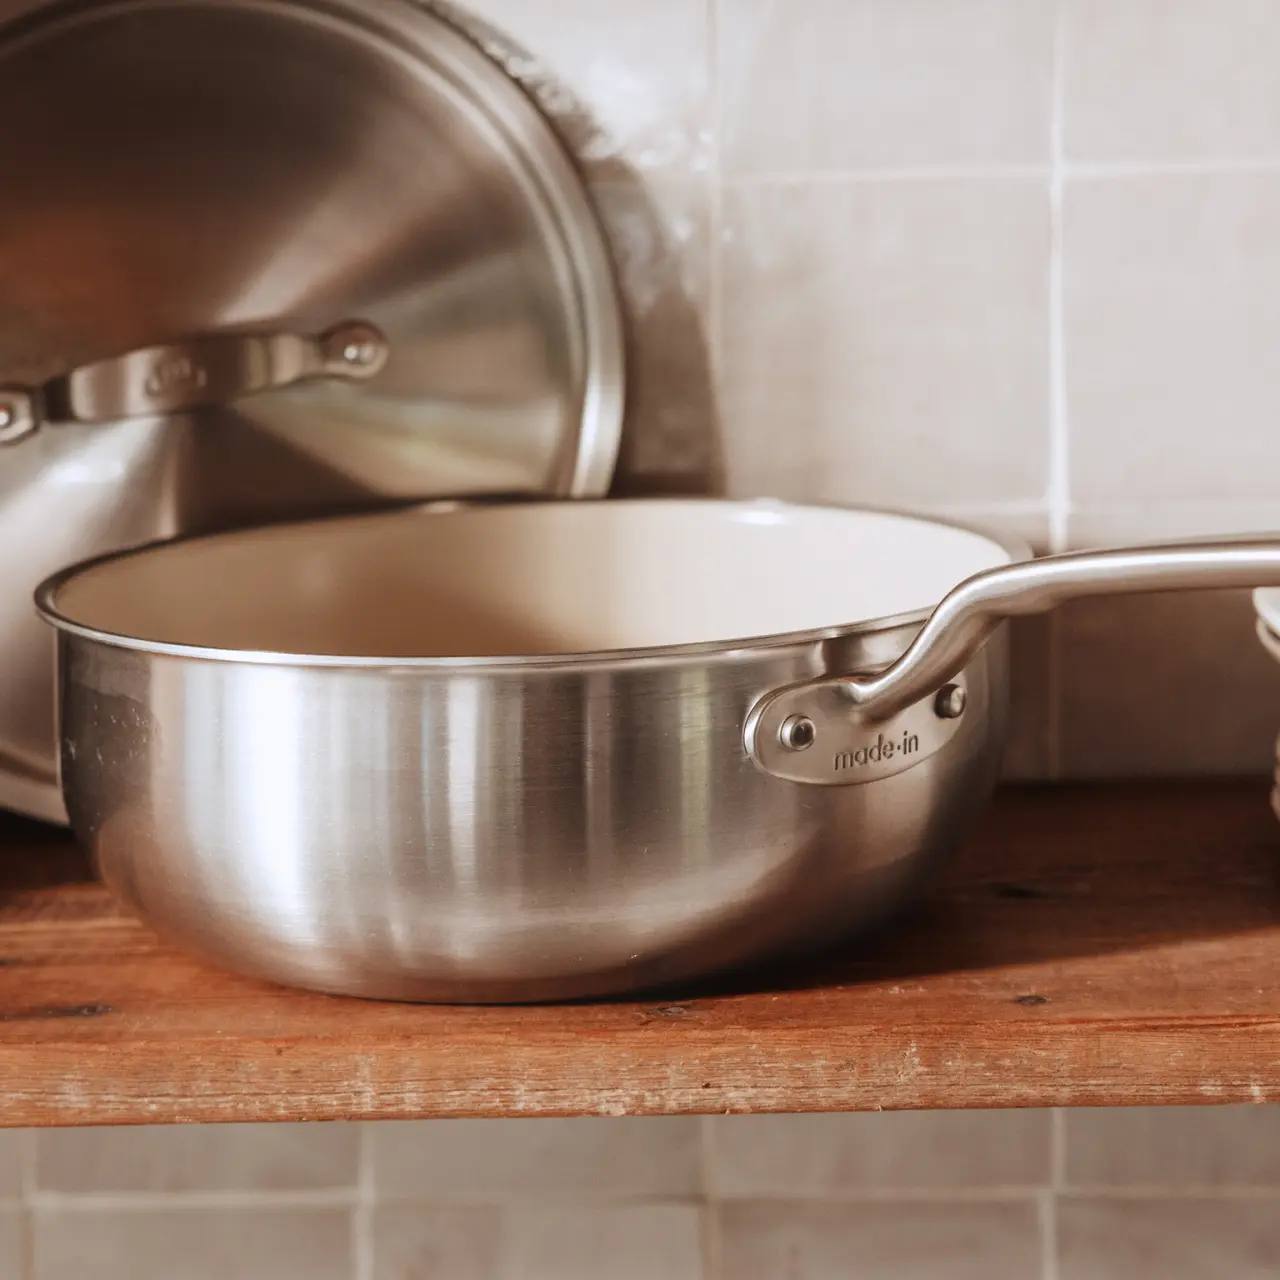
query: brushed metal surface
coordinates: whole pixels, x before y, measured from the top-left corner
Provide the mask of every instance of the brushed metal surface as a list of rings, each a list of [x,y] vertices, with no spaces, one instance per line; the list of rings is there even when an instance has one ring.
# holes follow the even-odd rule
[[[438,671],[262,666],[149,654],[66,633],[59,637],[64,782],[71,821],[113,892],[162,934],[230,968],[293,985],[372,997],[441,1001],[525,1001],[602,995],[671,982],[851,935],[895,908],[960,839],[996,783],[1005,710],[1007,657],[1002,632],[965,669],[970,705],[949,742],[909,771],[862,786],[812,787],[771,778],[754,767],[741,747],[743,718],[762,693],[794,681],[863,668],[904,650],[917,625],[829,640],[666,661],[638,658],[586,666]]]
[[[58,629],[63,778],[72,823],[114,892],[161,932],[233,968],[320,990],[420,1000],[530,1000],[607,994],[671,981],[849,935],[890,911],[961,836],[997,777],[1006,694],[1004,634],[977,654],[963,676],[969,704],[927,759],[866,786],[814,787],[766,776],[746,757],[742,724],[760,697],[794,683],[880,669],[904,652],[922,616],[824,628],[823,622],[867,608],[907,609],[936,599],[964,568],[1007,560],[1009,552],[986,539],[910,518],[759,503],[659,500],[448,506],[179,543],[67,571],[40,593]],[[627,644],[647,647],[569,657],[580,643]]]
[[[1280,582],[1280,542],[1257,541],[1080,553],[1015,564],[1013,550],[963,530],[887,514],[709,501],[454,506],[178,544],[69,570],[42,586],[38,603],[58,632],[62,780],[72,824],[112,890],[158,931],[233,968],[289,984],[369,997],[445,1001],[522,1001],[597,996],[665,984],[851,936],[894,911],[963,836],[997,780],[1008,697],[1006,618],[1090,594]],[[831,749],[853,765],[776,777],[774,760],[803,761],[833,733],[840,695],[863,746],[842,739]],[[905,603],[935,591],[932,610],[823,628],[821,618],[855,600]],[[856,756],[897,726],[929,749],[878,754],[867,782]],[[586,653],[568,647],[582,636],[678,638]],[[817,632],[760,634],[808,607]],[[541,650],[500,647],[543,622]],[[795,715],[810,714],[816,733],[795,733]],[[939,578],[963,578],[948,594]]]
[[[50,572],[91,555],[178,534],[433,496],[509,492],[570,496],[604,492],[614,471],[624,399],[623,333],[609,251],[575,166],[533,101],[465,36],[411,0],[22,0],[0,31],[0,384],[30,388],[123,354],[241,328],[313,334],[356,316],[385,333],[391,356],[377,377],[358,384],[308,383],[183,413],[42,431],[0,449],[0,783],[0,803],[57,821],[63,814],[55,783],[52,648],[30,611],[30,591]]]
[[[109,422],[221,405],[248,396],[318,378],[371,379],[381,372],[389,357],[385,340],[375,327],[359,321],[349,321],[318,335],[240,332],[196,336],[176,342],[144,348],[78,368],[37,388],[0,387],[0,422],[7,430],[0,443],[15,443],[47,425]]]
[[[947,688],[961,690],[965,711],[959,716],[940,715],[935,698],[926,697],[885,718],[864,717],[847,694],[847,672],[770,692],[747,717],[744,729],[744,748],[759,767],[775,777],[812,785],[837,786],[864,784],[918,767],[919,762],[945,745],[957,731],[969,707],[963,676]],[[798,742],[794,733],[797,725],[804,727]]]

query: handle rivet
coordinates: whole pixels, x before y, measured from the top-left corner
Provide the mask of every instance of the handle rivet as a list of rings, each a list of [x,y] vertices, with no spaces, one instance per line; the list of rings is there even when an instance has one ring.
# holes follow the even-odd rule
[[[37,425],[28,411],[24,399],[20,398],[15,401],[12,393],[0,392],[0,445],[10,444],[21,440],[34,431]]]
[[[939,690],[935,698],[934,707],[936,715],[940,718],[948,720],[960,717],[963,713],[967,704],[967,695],[964,688],[955,684],[948,684]]]
[[[350,364],[358,366],[365,366],[373,362],[378,353],[374,343],[367,339],[348,342],[343,350],[343,358]]]
[[[802,715],[792,715],[785,720],[779,730],[779,741],[784,748],[791,751],[801,752],[812,746],[816,739],[816,727],[810,719]]]

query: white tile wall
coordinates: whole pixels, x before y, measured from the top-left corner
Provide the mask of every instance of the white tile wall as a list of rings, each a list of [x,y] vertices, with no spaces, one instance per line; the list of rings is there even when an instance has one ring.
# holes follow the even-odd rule
[[[1043,182],[1017,176],[894,182],[764,183],[731,186],[725,191],[721,226],[724,298],[722,399],[728,431],[727,475],[734,492],[828,502],[939,509],[961,500],[983,508],[1039,504],[1048,482],[1048,330],[1046,325],[1049,206]]]
[[[235,1144],[262,1152],[272,1140],[240,1133],[222,1151],[203,1129],[122,1130],[112,1138],[115,1162],[104,1160],[104,1130],[43,1131],[23,1141],[15,1166],[25,1192],[0,1206],[0,1280],[292,1280],[643,1280],[1112,1280],[1233,1280],[1280,1273],[1280,1106],[1068,1111],[1059,1124],[1045,1111],[396,1123],[356,1125],[360,1157],[344,1181],[304,1186],[226,1171],[262,1168],[262,1160],[229,1158]],[[155,1153],[204,1140],[214,1154],[203,1187],[157,1188]],[[71,1189],[53,1190],[30,1176],[56,1151],[62,1166],[94,1170]]]
[[[723,1275],[734,1280],[925,1280],[1029,1280],[1040,1275],[1043,1254],[1037,1205],[1029,1198],[1021,1201],[972,1203],[792,1204],[744,1202],[723,1208],[720,1218],[723,1241]]]
[[[1272,0],[472,0],[561,75],[614,135],[585,156],[639,320],[633,340],[640,377],[623,466],[626,484],[722,477],[732,491],[911,506],[992,525],[1055,546],[1280,527],[1280,218],[1280,9]],[[259,1131],[137,1130],[0,1135],[0,1280],[528,1279],[803,1280],[820,1277],[1012,1280],[1243,1280],[1280,1274],[1280,1124],[1270,1109],[1069,1113],[1058,1126],[1042,1113],[641,1121],[538,1121]],[[1254,648],[1247,601],[1240,597],[1091,604],[1019,629],[1012,770],[1022,776],[1266,769],[1280,714],[1280,672]],[[636,174],[648,182],[656,223],[636,205]]]
[[[29,1142],[28,1136],[21,1130],[0,1131],[0,1205],[19,1196],[22,1189],[22,1161]]]
[[[153,1205],[35,1209],[30,1280],[240,1280],[350,1280],[353,1254],[350,1211],[344,1208],[282,1207],[264,1203],[258,1206],[157,1207]]]
[[[377,1190],[387,1197],[411,1196],[467,1200],[499,1198],[533,1192],[541,1196],[590,1197],[647,1197],[692,1195],[700,1187],[701,1137],[697,1119],[658,1118],[640,1126],[630,1121],[589,1118],[443,1121],[428,1127],[410,1123],[388,1123],[375,1127],[370,1134]]]
[[[701,1280],[703,1273],[702,1223],[699,1208],[679,1205],[629,1205],[625,1206],[524,1208],[508,1211],[504,1227],[502,1280]]]
[[[1247,592],[1096,599],[1068,607],[1057,621],[1064,651],[1071,656],[1061,676],[1062,709],[1060,759],[1064,770],[1078,777],[1102,778],[1138,774],[1164,776],[1250,773],[1271,757],[1280,719],[1280,666],[1256,643],[1250,643],[1254,612]],[[1195,706],[1187,705],[1177,692],[1196,689]],[[1158,715],[1152,704],[1162,704],[1164,715]]]
[[[1099,513],[1111,517],[1109,535],[1140,539],[1147,534],[1146,505],[1175,510],[1209,500],[1224,505],[1265,507],[1276,494],[1274,407],[1280,403],[1280,366],[1270,357],[1280,336],[1280,174],[1276,172],[1195,172],[1084,180],[1068,184],[1064,207],[1065,327],[1068,402],[1071,408],[1070,477],[1078,540],[1089,538],[1091,520]],[[1265,526],[1277,520],[1272,508]]]
[[[1280,54],[1280,10],[1269,0],[1065,0],[1065,149],[1068,160],[1105,164],[1186,164],[1280,159],[1280,85],[1274,73]]]
[[[885,170],[959,166],[1045,165],[1049,159],[1055,12],[1054,0],[917,0],[892,4],[881,0],[724,0],[718,14],[719,128],[723,173],[730,178]]]
[[[953,1188],[1043,1187],[1050,1180],[1050,1114],[1043,1111],[1017,1110],[1004,1112],[886,1113],[720,1117],[709,1121],[708,1183],[722,1199],[778,1199],[839,1197],[860,1192]]]
[[[107,1191],[131,1192],[260,1191],[310,1190],[350,1186],[356,1178],[359,1138],[359,1126],[348,1124],[284,1124],[276,1125],[158,1126],[52,1131],[40,1135],[34,1181],[38,1190],[60,1192]]]
[[[1058,1208],[1058,1232],[1060,1247],[1059,1280],[1128,1280],[1148,1276],[1168,1280],[1270,1280],[1280,1272],[1280,1197],[1243,1200],[1065,1200]]]
[[[25,1280],[26,1266],[22,1215],[17,1207],[0,1206],[0,1280]]]
[[[702,1280],[705,1230],[699,1205],[634,1203],[625,1205],[510,1207],[506,1208],[440,1207],[402,1204],[380,1208],[374,1218],[372,1280],[572,1280]]]
[[[1194,1108],[1083,1109],[1065,1114],[1065,1184],[1074,1188],[1172,1189],[1187,1192],[1241,1188],[1267,1188],[1280,1195],[1280,1108]]]
[[[450,1280],[496,1280],[500,1274],[502,1210],[496,1207],[460,1206],[439,1207],[427,1204],[394,1204],[379,1207],[370,1222],[370,1280],[419,1280],[424,1277],[446,1277]]]

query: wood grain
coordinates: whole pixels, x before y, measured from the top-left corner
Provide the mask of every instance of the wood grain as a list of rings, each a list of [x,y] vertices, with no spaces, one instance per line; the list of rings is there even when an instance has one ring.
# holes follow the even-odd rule
[[[524,1008],[429,1007],[365,1002],[287,991],[217,971],[172,949],[118,911],[64,836],[13,818],[0,818],[0,1125],[593,1114],[625,1114],[1280,1101],[1280,826],[1269,810],[1265,781],[1010,789],[1000,795],[955,865],[911,918],[873,944],[807,967],[753,974],[645,1000]]]

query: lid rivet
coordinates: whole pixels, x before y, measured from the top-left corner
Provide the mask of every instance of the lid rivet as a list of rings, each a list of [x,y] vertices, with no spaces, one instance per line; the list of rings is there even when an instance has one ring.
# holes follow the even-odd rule
[[[378,351],[374,343],[368,339],[352,340],[344,346],[342,354],[344,359],[347,363],[359,366],[366,366],[374,361],[378,355]]]
[[[363,322],[350,322],[330,330],[318,340],[321,357],[331,374],[353,378],[368,378],[377,374],[385,364],[388,357],[388,347],[385,337],[373,325]]]
[[[34,432],[39,425],[31,413],[28,400],[20,394],[16,400],[12,391],[0,391],[0,447],[19,442]]]

